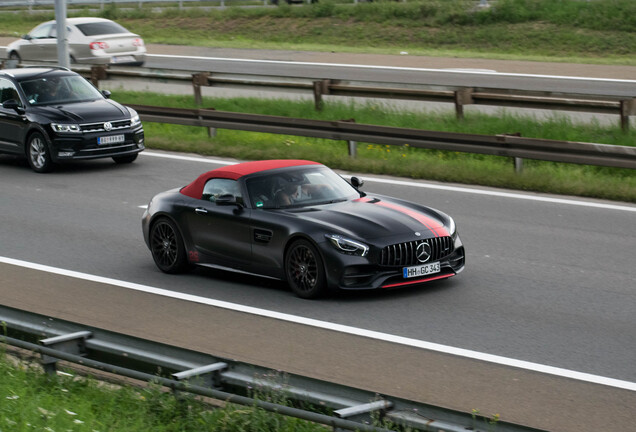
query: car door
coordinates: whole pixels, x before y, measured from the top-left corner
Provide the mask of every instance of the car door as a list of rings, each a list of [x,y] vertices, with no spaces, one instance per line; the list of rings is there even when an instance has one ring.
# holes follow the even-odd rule
[[[29,34],[29,39],[22,44],[19,49],[22,60],[39,61],[52,61],[57,60],[57,40],[55,36],[55,23],[47,23],[39,26],[32,30]]]
[[[4,78],[0,78],[0,150],[12,153],[21,153],[21,142],[24,128],[26,127],[27,121],[25,115],[12,108],[3,108],[2,103],[11,100],[15,100],[21,107],[22,104],[15,86],[10,80]]]
[[[191,261],[209,262],[250,272],[251,258],[250,223],[251,211],[242,205],[242,194],[240,186],[236,180],[212,178],[206,182],[202,197],[188,213],[186,221],[193,242],[199,256],[190,257]],[[218,198],[230,195],[234,198],[233,203],[224,202]]]

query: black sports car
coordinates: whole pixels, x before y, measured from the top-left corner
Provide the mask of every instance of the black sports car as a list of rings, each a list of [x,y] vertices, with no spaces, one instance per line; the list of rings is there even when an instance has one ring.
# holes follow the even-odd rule
[[[204,173],[187,186],[158,194],[150,201],[142,221],[144,238],[158,268],[167,273],[179,273],[194,265],[210,266],[285,280],[297,295],[304,298],[317,298],[331,288],[353,290],[402,287],[451,277],[463,270],[465,261],[464,249],[452,218],[437,210],[414,203],[379,195],[368,195],[358,189],[363,183],[353,176],[350,183],[321,163],[299,160],[267,160],[231,165]]]

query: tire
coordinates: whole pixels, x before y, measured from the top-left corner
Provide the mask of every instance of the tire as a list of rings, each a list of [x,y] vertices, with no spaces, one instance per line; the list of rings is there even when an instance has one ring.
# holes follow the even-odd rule
[[[326,291],[326,277],[322,257],[314,245],[306,240],[298,240],[292,244],[287,252],[285,259],[285,271],[288,283],[293,292],[299,297],[307,299],[314,299],[323,296]]]
[[[183,240],[175,223],[169,219],[165,218],[161,218],[154,223],[150,232],[150,247],[153,258],[158,268],[165,273],[174,274],[181,273],[187,270],[189,266]]]
[[[112,158],[116,164],[128,164],[134,162],[137,158],[138,154],[132,154],[134,155],[119,156],[115,156]]]
[[[35,132],[29,136],[26,147],[26,155],[29,164],[34,171],[40,173],[44,173],[52,171],[54,165],[51,158],[48,145],[44,135],[39,132]]]
[[[21,59],[20,55],[15,51],[12,51],[9,55],[9,59],[12,60],[17,60],[19,64],[20,62],[21,64]]]

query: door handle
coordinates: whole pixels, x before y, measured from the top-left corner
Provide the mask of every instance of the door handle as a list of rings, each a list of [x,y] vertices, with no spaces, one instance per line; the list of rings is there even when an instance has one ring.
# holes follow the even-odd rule
[[[195,208],[195,213],[200,214],[206,214],[209,212],[206,209],[202,208]]]

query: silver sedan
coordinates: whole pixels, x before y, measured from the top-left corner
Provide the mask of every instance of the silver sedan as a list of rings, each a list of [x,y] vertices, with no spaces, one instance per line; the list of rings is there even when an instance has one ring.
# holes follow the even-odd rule
[[[87,17],[67,18],[67,37],[70,59],[71,63],[141,65],[145,62],[146,52],[144,41],[139,35],[132,33],[119,24],[107,19]],[[48,21],[37,26],[21,39],[10,43],[7,48],[8,58],[20,61],[57,61],[57,29],[55,21]]]

